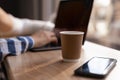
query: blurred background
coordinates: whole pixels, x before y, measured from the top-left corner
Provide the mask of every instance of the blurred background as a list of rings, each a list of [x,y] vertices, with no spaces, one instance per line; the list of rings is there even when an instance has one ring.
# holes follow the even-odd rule
[[[96,43],[97,43],[110,47],[115,49],[120,50],[120,7],[119,3],[120,5],[120,0],[95,0],[94,3],[93,9],[90,21],[89,26],[87,37],[87,40],[92,41]]]
[[[0,0],[0,8],[1,6],[4,10],[13,15],[20,18],[26,18],[35,19],[44,20],[48,20],[53,13],[56,12],[57,7],[59,2],[59,0]]]
[[[94,3],[92,12],[91,17],[89,22],[88,31],[86,39],[93,42],[106,46],[119,50],[120,50],[120,4],[120,0],[94,0]],[[0,0],[0,6],[6,11],[11,14],[12,14],[17,17],[22,18],[26,18],[42,20],[48,21],[53,19],[57,11],[58,5],[60,0]]]

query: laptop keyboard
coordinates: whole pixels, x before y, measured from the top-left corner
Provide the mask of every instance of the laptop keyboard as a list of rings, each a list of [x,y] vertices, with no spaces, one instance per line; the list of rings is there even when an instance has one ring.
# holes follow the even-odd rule
[[[58,39],[58,43],[56,43],[52,42],[42,47],[34,48],[30,49],[30,51],[37,52],[37,51],[41,51],[54,50],[61,49],[61,41],[59,37]]]

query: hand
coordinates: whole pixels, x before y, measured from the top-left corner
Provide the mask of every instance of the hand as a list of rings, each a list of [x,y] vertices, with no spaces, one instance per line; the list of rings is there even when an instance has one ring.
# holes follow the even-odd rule
[[[33,40],[34,38],[35,43],[34,48],[36,47],[40,47],[45,45],[51,42],[56,42],[57,44],[57,39],[55,34],[53,33],[55,32],[47,31],[39,31],[35,33],[32,35]]]

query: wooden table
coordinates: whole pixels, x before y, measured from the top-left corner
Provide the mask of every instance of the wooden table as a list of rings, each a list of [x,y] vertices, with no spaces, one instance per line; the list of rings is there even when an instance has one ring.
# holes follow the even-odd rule
[[[96,44],[86,41],[84,46],[82,48],[82,53],[81,58],[79,62],[71,63],[67,63],[62,61],[61,52],[61,50],[46,51],[42,52],[28,52],[24,54],[17,56],[13,56],[7,57],[7,58],[4,63],[5,63],[5,68],[6,66],[7,73],[9,80],[97,80],[92,78],[78,77],[74,76],[74,70],[84,63],[89,59],[92,57],[96,56],[103,57],[108,57],[117,59],[117,64],[113,70],[111,72],[104,80],[120,80],[120,51],[119,51],[109,48]]]

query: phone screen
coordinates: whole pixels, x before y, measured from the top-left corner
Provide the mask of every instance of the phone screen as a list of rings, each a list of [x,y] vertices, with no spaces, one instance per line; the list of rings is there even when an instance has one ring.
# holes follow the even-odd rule
[[[115,65],[117,61],[116,59],[108,58],[99,57],[95,57],[91,59],[84,64],[82,66],[75,70],[75,74],[80,75],[87,76],[96,77],[100,78],[101,76],[101,78],[106,76]]]

